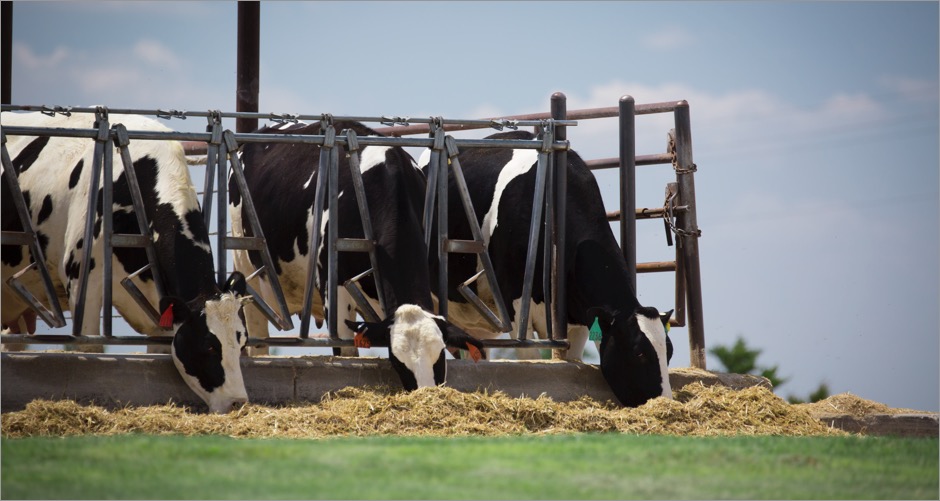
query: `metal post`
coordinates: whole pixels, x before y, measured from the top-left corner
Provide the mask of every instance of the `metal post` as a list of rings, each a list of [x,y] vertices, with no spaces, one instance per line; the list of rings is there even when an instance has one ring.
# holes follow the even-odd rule
[[[217,156],[217,166],[207,165],[207,169],[218,168],[216,177],[217,187],[217,212],[216,216],[217,226],[217,247],[218,251],[217,260],[217,284],[221,289],[227,278],[226,274],[227,268],[227,248],[225,244],[227,232],[228,175],[228,156],[237,157],[237,146],[229,130],[229,134],[224,138],[233,144],[226,146],[227,154],[219,149]],[[242,194],[242,205],[250,204],[250,199],[246,197],[244,191],[240,190]],[[211,190],[212,186],[206,186],[206,191]],[[209,230],[208,223],[205,229]],[[260,236],[256,232],[254,236]],[[207,217],[207,221],[211,218]]]
[[[339,175],[338,171],[339,159],[337,146],[321,151],[329,156],[329,170],[328,201],[329,219],[327,224],[328,238],[327,252],[328,272],[327,280],[328,306],[328,328],[330,335],[338,337],[338,253],[337,249],[338,231],[340,225],[338,205],[338,179]],[[334,347],[334,355],[340,354]]]
[[[637,292],[636,271],[637,262],[636,255],[636,181],[635,171],[636,167],[635,148],[635,102],[632,96],[622,96],[619,103],[620,163],[620,242],[634,294]]]
[[[224,167],[219,167],[219,158],[221,155],[224,160],[224,155],[220,153],[222,137],[221,112],[216,110],[208,119],[209,123],[205,129],[212,134],[207,149],[206,168],[204,186],[202,209],[204,213],[204,222],[206,229],[210,228],[213,194],[213,185],[215,182],[215,174],[218,168],[220,175],[224,171]],[[225,165],[224,161],[221,165]]]
[[[260,26],[260,1],[238,1],[237,52],[237,81],[236,112],[258,112],[259,80]],[[236,132],[248,132],[256,130],[258,125],[258,118],[236,118]]]
[[[541,227],[546,189],[546,173],[550,167],[551,145],[554,140],[554,126],[551,122],[543,127],[543,146],[538,155],[538,160],[533,197],[525,267],[524,269],[523,288],[520,300],[520,309],[517,317],[518,321],[516,328],[518,332],[517,339],[522,341],[526,340],[527,329],[534,281],[535,263],[538,245],[538,238]]]
[[[697,215],[694,184],[694,173],[696,168],[693,162],[689,106],[686,101],[680,101],[675,110],[676,136],[676,169],[680,200],[688,207],[683,220],[683,235],[679,236],[681,244],[686,275],[688,324],[690,347],[690,360],[692,367],[706,369],[702,298],[702,291],[698,241],[700,234],[697,223]]]
[[[110,141],[104,144],[102,206],[102,244],[103,250],[102,254],[103,290],[103,305],[102,309],[103,335],[109,338],[112,334],[112,285],[113,251],[112,241],[113,235],[113,147]]]
[[[7,140],[6,134],[0,129],[0,138],[2,142],[0,149],[0,161],[3,167],[2,179],[7,185],[23,230],[21,234],[25,238],[26,242],[7,241],[17,239],[11,232],[3,231],[0,240],[3,244],[28,245],[33,259],[33,263],[39,271],[46,297],[49,303],[50,309],[46,309],[38,300],[16,281],[16,276],[24,271],[19,272],[8,280],[7,284],[25,300],[40,316],[46,323],[53,327],[64,327],[65,319],[48,270],[44,254],[36,236],[36,231],[30,217],[30,213],[19,185],[19,175],[18,168],[12,163],[6,146]]]
[[[554,152],[555,184],[555,226],[553,230],[554,248],[552,300],[552,313],[553,331],[556,339],[567,339],[567,317],[566,262],[565,256],[566,238],[567,164],[567,150],[558,150]],[[563,120],[567,118],[566,95],[560,92],[556,92],[551,97],[551,109],[552,119],[556,121]],[[565,125],[555,125],[554,140],[563,141],[567,139],[566,129]]]
[[[12,34],[13,1],[4,1],[2,4],[2,26],[2,43],[0,43],[0,52],[2,52],[0,67],[2,67],[2,90],[0,90],[0,99],[4,104],[8,104],[12,102]]]
[[[435,251],[439,253],[438,310],[438,315],[448,318],[448,274],[449,254],[445,246],[449,235],[448,192],[449,164],[447,155],[442,151],[437,156],[439,162],[438,166],[437,179],[438,237]],[[437,146],[437,134],[434,141]],[[436,155],[432,154],[432,159]]]
[[[86,219],[83,237],[82,254],[82,260],[79,278],[79,291],[73,314],[73,336],[81,336],[84,320],[84,313],[87,295],[89,271],[91,262],[94,234],[94,223],[101,178],[104,149],[111,147],[108,141],[110,134],[106,109],[99,109],[96,115],[97,120],[95,124],[98,129],[98,133],[95,139],[95,146],[92,163],[91,184],[86,209]]]
[[[319,282],[318,263],[318,252],[321,239],[320,233],[322,224],[324,199],[326,195],[327,181],[330,173],[329,164],[329,149],[334,148],[335,136],[335,130],[331,122],[326,126],[320,126],[325,138],[324,143],[319,152],[319,161],[317,169],[317,177],[314,201],[311,211],[313,219],[310,231],[310,239],[308,269],[305,286],[304,300],[301,317],[300,335],[303,339],[309,337],[311,311],[315,292]],[[332,339],[338,338],[337,333],[332,331],[328,333]],[[273,267],[268,273],[275,273]]]

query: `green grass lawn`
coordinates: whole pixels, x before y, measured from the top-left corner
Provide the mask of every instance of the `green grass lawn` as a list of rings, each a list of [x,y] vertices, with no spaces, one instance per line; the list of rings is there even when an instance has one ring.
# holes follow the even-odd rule
[[[672,499],[788,498],[813,499],[895,499],[938,498],[938,440],[864,437],[754,437],[710,438],[585,434],[564,436],[492,438],[412,438],[384,437],[317,440],[277,440],[138,435],[97,437],[2,439],[2,499],[140,499],[268,499],[272,498],[389,499],[599,499],[663,498]]]

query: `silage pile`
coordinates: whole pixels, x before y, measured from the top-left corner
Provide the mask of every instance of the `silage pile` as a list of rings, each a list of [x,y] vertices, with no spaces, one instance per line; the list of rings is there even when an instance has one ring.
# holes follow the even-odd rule
[[[382,388],[347,388],[327,394],[320,402],[273,407],[251,404],[227,415],[208,415],[175,405],[133,407],[111,410],[96,406],[84,406],[71,401],[33,401],[22,411],[2,414],[2,433],[4,437],[81,435],[86,434],[107,435],[133,433],[194,435],[213,434],[248,438],[321,438],[343,436],[393,435],[406,436],[485,436],[590,432],[610,432],[699,436],[720,435],[841,435],[845,432],[827,427],[804,408],[788,404],[766,388],[756,387],[739,390],[693,383],[676,392],[674,400],[657,398],[638,408],[624,408],[586,398],[563,404],[545,396],[537,398],[515,398],[502,393],[460,392],[448,387],[425,388],[409,393]]]
[[[850,415],[856,417],[862,417],[880,414],[920,414],[926,412],[904,408],[892,408],[885,404],[861,398],[851,393],[841,393],[817,402],[796,405],[815,416],[830,415]]]

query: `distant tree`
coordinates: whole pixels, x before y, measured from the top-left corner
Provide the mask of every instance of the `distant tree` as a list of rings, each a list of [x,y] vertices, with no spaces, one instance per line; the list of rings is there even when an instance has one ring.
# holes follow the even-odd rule
[[[757,367],[757,359],[763,350],[749,348],[742,337],[738,337],[735,343],[731,348],[721,345],[712,348],[709,353],[717,357],[724,367],[727,372],[739,374],[753,374],[762,376],[767,378],[775,388],[785,383],[787,380],[782,378],[777,375],[778,366],[768,367]]]
[[[732,347],[721,345],[716,346],[709,350],[709,353],[717,357],[727,372],[739,374],[750,374],[762,376],[768,379],[775,390],[789,380],[777,375],[778,366],[766,367],[759,367],[756,360],[763,350],[748,347],[743,338],[739,336]],[[814,402],[825,399],[830,395],[828,385],[822,382],[817,389],[809,395],[807,401],[791,395],[786,398],[791,403],[797,403]]]

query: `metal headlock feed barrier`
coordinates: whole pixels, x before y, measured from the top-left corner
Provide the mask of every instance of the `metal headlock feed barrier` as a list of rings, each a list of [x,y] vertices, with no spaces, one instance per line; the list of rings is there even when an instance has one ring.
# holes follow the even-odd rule
[[[386,313],[380,289],[371,224],[359,167],[359,148],[372,145],[431,148],[424,212],[425,241],[430,252],[436,251],[441,272],[437,289],[439,298],[447,298],[447,254],[457,252],[478,254],[482,270],[457,288],[460,292],[499,333],[511,331],[511,322],[473,209],[458,158],[459,149],[489,147],[538,150],[536,184],[516,339],[483,340],[486,346],[567,349],[564,251],[565,237],[567,142],[566,127],[577,125],[576,120],[610,117],[620,118],[620,158],[587,161],[590,169],[620,167],[620,210],[608,213],[609,220],[620,220],[621,247],[636,291],[636,272],[676,271],[676,312],[672,325],[689,327],[691,366],[705,368],[704,336],[694,186],[688,103],[684,101],[636,105],[631,97],[623,96],[618,107],[567,111],[565,96],[558,92],[551,98],[551,113],[476,120],[417,119],[397,117],[334,117],[328,114],[303,115],[236,112],[121,109],[2,105],[2,110],[40,111],[46,113],[97,113],[97,129],[48,129],[24,127],[3,127],[3,176],[17,200],[18,184],[6,150],[6,135],[82,137],[96,140],[90,207],[95,207],[100,175],[104,173],[104,206],[108,207],[112,194],[111,177],[112,149],[104,146],[113,140],[121,152],[140,228],[149,228],[127,148],[130,139],[183,141],[189,154],[205,153],[207,166],[202,205],[207,229],[211,220],[214,182],[217,194],[217,275],[220,285],[227,275],[226,251],[238,249],[261,251],[263,266],[249,275],[249,279],[263,272],[275,296],[277,310],[265,302],[257,291],[250,289],[255,305],[279,331],[294,329],[236,152],[240,144],[251,142],[316,144],[322,147],[314,206],[314,228],[319,228],[325,209],[331,214],[324,245],[327,252],[327,338],[309,338],[311,308],[316,285],[320,283],[315,252],[311,252],[299,336],[250,339],[249,345],[321,347],[353,346],[352,341],[337,338],[337,257],[339,252],[369,252],[372,268],[343,284],[365,320],[376,321]],[[2,244],[29,245],[46,290],[49,309],[17,283],[27,268],[7,281],[52,328],[66,325],[54,295],[35,232],[24,203],[16,202],[24,232],[3,232]],[[3,343],[55,344],[70,343],[131,345],[169,344],[171,336],[111,336],[110,278],[105,278],[104,336],[81,336],[81,313],[74,316],[72,336],[5,334],[0,337]],[[337,206],[338,144],[346,147],[365,239],[338,238]],[[636,264],[636,219],[664,218],[669,246],[674,232],[678,241],[675,262]],[[662,209],[635,209],[635,166],[672,163],[678,180],[667,187],[667,197]],[[675,129],[670,132],[666,154],[635,156],[635,116],[671,112],[675,117]],[[108,113],[148,115],[166,118],[206,117],[207,133],[128,131],[120,123],[109,128]],[[552,291],[550,308],[546,308],[547,340],[526,339],[539,230],[545,226],[542,279],[546,290]],[[222,129],[221,118],[264,119],[281,122],[320,121],[321,135],[235,133]],[[448,239],[448,177],[454,175],[472,234],[472,240]],[[540,136],[534,140],[456,139],[445,133],[462,129],[535,127]],[[252,237],[227,236],[228,171],[241,194]],[[105,211],[103,224],[105,256],[110,256],[113,246],[143,247],[156,277],[156,263],[150,235],[113,235],[109,211]],[[333,126],[335,119],[385,124],[378,131],[386,136],[357,137],[351,130],[339,135]],[[357,283],[370,273],[375,281],[382,312],[374,312]],[[131,280],[146,270],[146,266],[121,283],[157,324],[157,314]],[[496,312],[492,311],[468,286],[485,275],[493,294]],[[311,231],[311,249],[319,248],[320,231]],[[93,209],[86,222],[86,241],[91,241]],[[85,246],[81,270],[87,269],[91,246]],[[436,241],[431,243],[434,210],[438,213]],[[447,301],[439,301],[439,313],[447,317]],[[86,295],[87,278],[81,273],[81,292]],[[105,259],[105,273],[110,277],[110,259]],[[425,137],[403,137],[413,134],[429,134]]]

